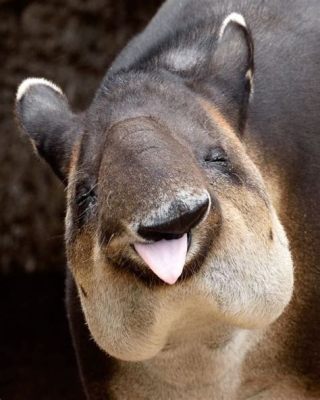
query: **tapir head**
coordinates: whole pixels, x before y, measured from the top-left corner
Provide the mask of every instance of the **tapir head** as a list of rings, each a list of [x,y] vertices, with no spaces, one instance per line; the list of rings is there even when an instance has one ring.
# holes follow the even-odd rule
[[[248,328],[266,326],[279,316],[290,299],[292,290],[292,264],[286,236],[274,209],[259,170],[248,155],[242,138],[248,104],[252,90],[253,48],[250,35],[241,16],[230,15],[221,25],[213,45],[210,39],[206,52],[193,64],[187,59],[191,53],[180,48],[164,50],[142,68],[134,68],[112,74],[105,79],[88,110],[79,116],[74,114],[60,88],[44,79],[28,79],[18,88],[16,110],[20,124],[38,151],[67,186],[66,242],[69,265],[77,285],[84,313],[93,337],[103,350],[116,357],[128,360],[139,360],[152,357],[159,352],[181,324],[192,323],[194,315],[208,321],[208,329],[212,329],[210,320],[220,321],[231,326]]]

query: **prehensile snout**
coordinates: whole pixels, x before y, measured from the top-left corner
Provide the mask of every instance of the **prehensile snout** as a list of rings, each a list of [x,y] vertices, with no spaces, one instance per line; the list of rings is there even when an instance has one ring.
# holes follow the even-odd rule
[[[206,216],[210,207],[210,198],[208,193],[204,192],[201,196],[191,196],[187,199],[176,199],[168,208],[168,212],[164,214],[158,214],[156,218],[144,224],[141,224],[138,230],[139,235],[145,239],[154,241],[151,243],[135,243],[134,246],[136,251],[154,273],[165,282],[169,284],[174,284],[182,273],[186,261],[188,246],[188,235],[191,229],[195,228]]]

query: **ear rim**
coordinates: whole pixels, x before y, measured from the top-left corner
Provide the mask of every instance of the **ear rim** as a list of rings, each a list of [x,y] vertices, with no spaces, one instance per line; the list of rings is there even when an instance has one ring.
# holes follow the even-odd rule
[[[23,80],[18,87],[16,93],[16,103],[17,103],[22,100],[22,99],[27,92],[32,86],[40,84],[40,85],[44,85],[49,87],[61,95],[65,97],[65,96],[61,88],[53,82],[42,77],[38,78],[39,77],[30,77]]]
[[[232,12],[224,19],[220,27],[219,34],[218,33],[219,40],[221,39],[229,23],[235,23],[241,26],[246,29],[247,29],[247,25],[245,20],[242,14],[236,12]]]

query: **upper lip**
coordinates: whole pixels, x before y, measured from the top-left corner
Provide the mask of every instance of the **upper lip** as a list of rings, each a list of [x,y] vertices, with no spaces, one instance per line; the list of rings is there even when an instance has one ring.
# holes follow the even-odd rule
[[[178,235],[173,233],[171,237],[167,237],[170,235],[168,234],[169,235],[165,238],[160,238],[153,240],[148,241],[144,240],[140,243],[150,244],[153,243],[159,240],[167,240],[178,239],[182,237],[184,235],[180,234]],[[190,247],[192,239],[192,235],[191,231],[187,233],[188,243],[188,251]],[[130,244],[130,246],[135,252],[134,246],[133,244]]]
[[[118,249],[118,251],[106,254],[106,262],[116,269],[121,273],[132,274],[140,281],[149,286],[167,286],[161,279],[156,276],[140,257],[134,248],[132,241],[131,244],[126,245]],[[206,258],[208,251],[208,241],[202,243],[202,248],[200,248],[196,255],[192,257],[188,256],[187,261],[182,273],[177,282],[183,281],[191,277],[199,271]],[[190,250],[192,246],[192,233],[189,231],[188,238],[188,254],[190,254]]]

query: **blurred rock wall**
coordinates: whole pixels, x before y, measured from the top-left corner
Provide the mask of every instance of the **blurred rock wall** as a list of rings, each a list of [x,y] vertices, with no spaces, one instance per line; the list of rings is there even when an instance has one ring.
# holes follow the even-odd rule
[[[63,88],[75,110],[81,110],[87,106],[106,69],[117,53],[136,32],[142,29],[159,6],[162,0],[50,0],[46,1],[0,0],[0,247],[0,272],[5,273],[11,272],[61,268],[64,264],[63,235],[64,201],[64,189],[45,165],[33,155],[31,147],[25,138],[21,136],[15,124],[12,110],[17,85],[25,78],[31,76],[49,78]]]

